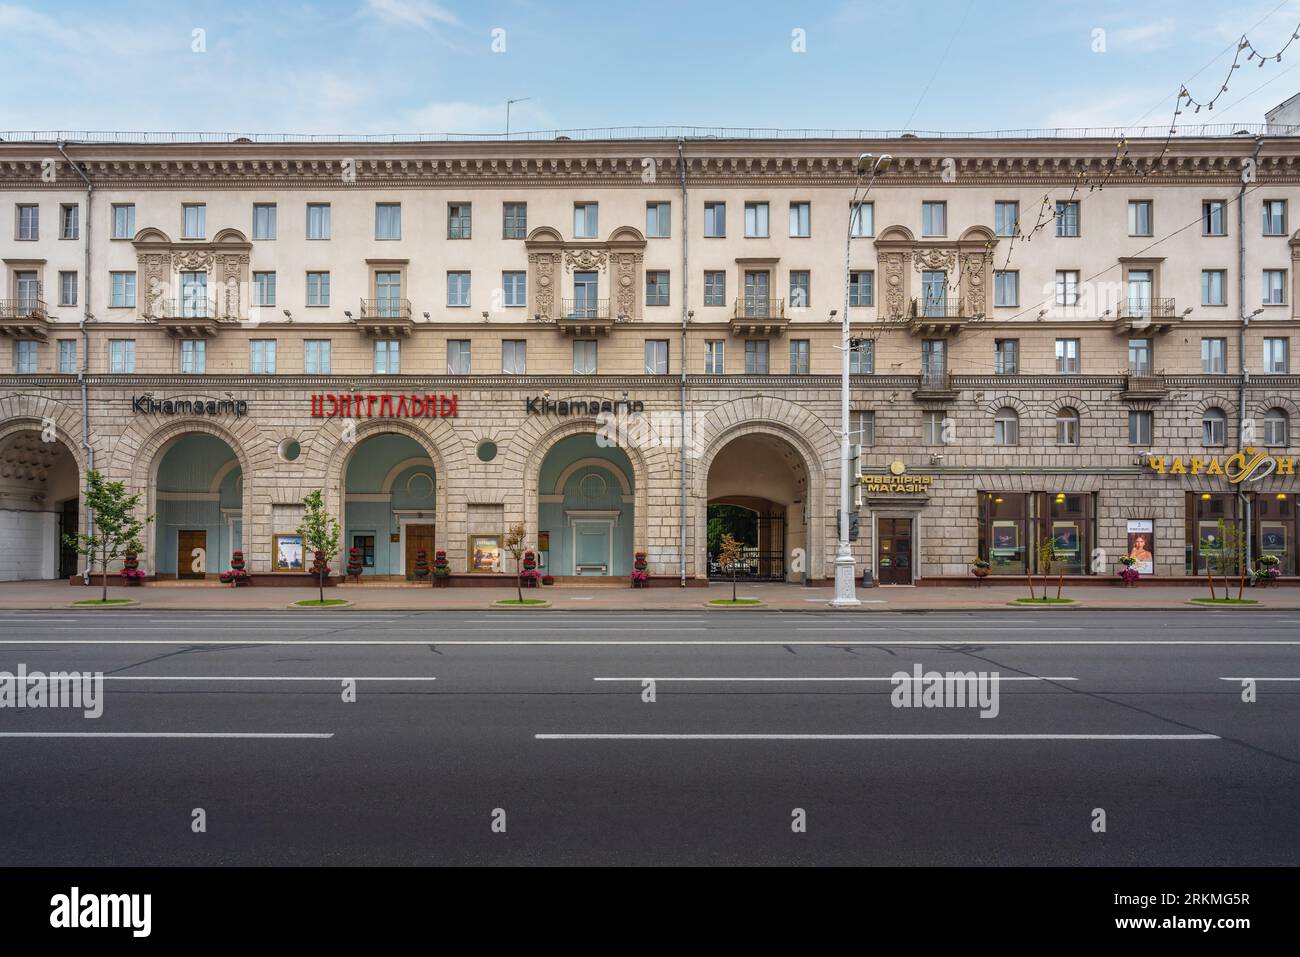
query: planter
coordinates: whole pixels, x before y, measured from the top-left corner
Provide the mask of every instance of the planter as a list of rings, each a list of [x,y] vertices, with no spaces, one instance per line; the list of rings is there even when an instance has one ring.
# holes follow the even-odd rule
[[[432,585],[435,587],[445,588],[451,586],[451,579],[449,574],[440,574],[435,570],[432,580]]]

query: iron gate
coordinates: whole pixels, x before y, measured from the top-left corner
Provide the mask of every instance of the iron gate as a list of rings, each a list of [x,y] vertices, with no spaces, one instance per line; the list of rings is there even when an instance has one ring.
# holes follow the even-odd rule
[[[735,569],[735,579],[743,581],[784,581],[786,574],[786,518],[783,513],[757,515],[757,544],[746,544],[743,551],[744,561]],[[709,576],[710,580],[727,581],[732,580],[732,569],[724,569],[718,564],[716,552],[709,552]]]

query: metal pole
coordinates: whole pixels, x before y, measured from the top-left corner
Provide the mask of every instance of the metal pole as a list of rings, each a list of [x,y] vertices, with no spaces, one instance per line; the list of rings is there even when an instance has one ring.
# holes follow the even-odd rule
[[[687,567],[687,429],[688,425],[687,408],[687,369],[688,353],[687,330],[689,319],[688,225],[689,219],[687,176],[684,154],[684,139],[679,138],[677,143],[682,207],[682,232],[681,309],[680,386],[679,401],[680,405],[679,464],[680,481],[679,526],[679,557],[680,587],[686,587]]]

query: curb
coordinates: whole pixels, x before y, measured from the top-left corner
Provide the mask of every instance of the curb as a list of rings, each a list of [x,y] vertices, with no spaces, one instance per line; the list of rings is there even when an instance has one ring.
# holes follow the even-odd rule
[[[702,606],[714,610],[729,611],[752,610],[763,610],[780,611],[781,609],[770,608],[760,601],[752,603],[732,605],[713,604],[707,602]]]
[[[1185,604],[1194,607],[1215,609],[1222,608],[1238,609],[1249,608],[1261,608],[1268,607],[1256,600],[1245,600],[1253,603],[1249,604],[1243,604],[1197,601],[1193,599],[1189,599]]]
[[[1009,607],[1037,610],[1038,609],[1067,609],[1083,607],[1082,603],[1075,599],[1067,599],[1068,603],[1064,602],[1021,602],[1013,601],[1005,604]],[[1144,609],[1121,609],[1126,611],[1148,610]]]
[[[73,603],[67,607],[75,609],[88,609],[99,610],[106,609],[140,607],[140,602],[132,599],[124,599],[111,604],[83,604]]]
[[[342,610],[355,607],[353,603],[349,601],[345,601],[341,604],[319,605],[305,605],[296,603],[290,603],[287,607],[294,610],[317,611]]]

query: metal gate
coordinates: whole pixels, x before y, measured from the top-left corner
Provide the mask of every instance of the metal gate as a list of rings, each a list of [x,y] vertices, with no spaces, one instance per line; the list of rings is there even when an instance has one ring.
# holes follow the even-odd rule
[[[746,544],[744,550],[744,560],[735,570],[735,579],[743,581],[784,581],[786,573],[786,516],[782,513],[757,515],[757,544]],[[708,554],[710,580],[727,581],[732,580],[732,570],[723,568],[718,564],[716,552]]]

